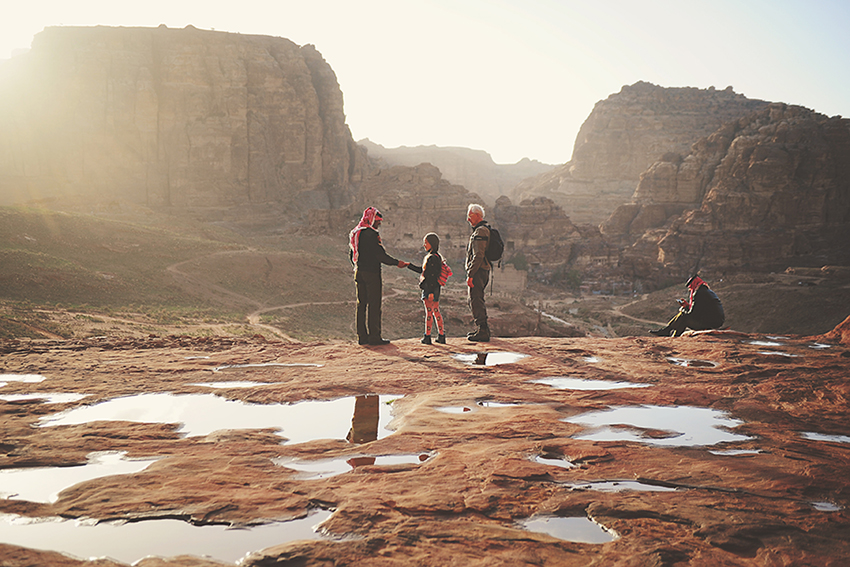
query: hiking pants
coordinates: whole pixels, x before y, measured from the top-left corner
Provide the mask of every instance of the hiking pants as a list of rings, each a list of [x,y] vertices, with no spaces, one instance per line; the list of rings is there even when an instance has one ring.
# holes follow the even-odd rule
[[[355,274],[355,282],[357,303],[356,312],[356,326],[358,338],[361,342],[381,340],[381,323],[382,313],[381,309],[382,295],[382,280],[380,272],[366,272],[358,270]]]
[[[473,286],[468,288],[468,302],[476,327],[480,328],[488,326],[488,321],[485,303],[485,288],[489,282],[490,274],[490,270],[479,269],[472,277]]]

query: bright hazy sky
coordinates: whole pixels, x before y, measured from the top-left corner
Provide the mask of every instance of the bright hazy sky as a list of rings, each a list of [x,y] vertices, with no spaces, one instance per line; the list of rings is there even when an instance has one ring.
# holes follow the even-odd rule
[[[347,122],[356,141],[366,137],[386,147],[429,145],[468,147],[488,151],[497,163],[513,163],[525,157],[555,164],[569,161],[579,128],[597,102],[640,80],[668,87],[732,88],[748,97],[802,105],[827,115],[850,116],[850,0],[243,0],[228,2],[188,0],[0,0],[0,59],[9,57],[13,49],[30,47],[33,36],[47,26],[97,25],[154,27],[160,24],[285,37],[299,44],[313,43],[334,69],[344,94]]]

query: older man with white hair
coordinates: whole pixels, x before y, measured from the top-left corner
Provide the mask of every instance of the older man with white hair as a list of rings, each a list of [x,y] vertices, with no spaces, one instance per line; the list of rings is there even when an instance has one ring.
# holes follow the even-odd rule
[[[485,213],[483,207],[478,204],[470,204],[467,213],[467,220],[473,229],[467,249],[467,257],[465,266],[467,274],[468,296],[468,303],[477,329],[467,335],[468,340],[475,342],[486,342],[490,340],[490,333],[485,302],[485,289],[490,280],[491,266],[486,257],[486,252],[490,237],[490,231],[484,219]]]

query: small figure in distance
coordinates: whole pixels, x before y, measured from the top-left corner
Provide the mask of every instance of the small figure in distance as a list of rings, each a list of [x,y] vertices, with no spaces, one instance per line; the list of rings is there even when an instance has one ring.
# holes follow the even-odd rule
[[[707,330],[721,328],[725,321],[725,316],[722,304],[715,292],[710,289],[707,283],[695,274],[688,280],[686,285],[689,290],[689,296],[687,300],[681,299],[676,300],[680,304],[679,311],[664,328],[650,331],[651,334],[658,336],[679,336],[688,328],[695,330]]]
[[[421,342],[428,345],[432,344],[431,334],[432,330],[432,320],[436,322],[438,333],[437,343],[446,344],[444,325],[439,306],[441,288],[445,283],[445,278],[440,279],[444,271],[444,260],[439,253],[440,241],[438,235],[432,232],[425,235],[423,242],[423,246],[427,252],[422,267],[409,264],[408,269],[421,274],[419,284],[421,295],[425,308],[425,332]],[[446,264],[446,278],[451,275],[451,271]]]
[[[349,257],[354,269],[357,304],[356,311],[356,326],[359,345],[385,345],[391,342],[381,337],[381,317],[382,285],[381,264],[394,265],[404,269],[409,263],[390,257],[383,247],[378,231],[382,221],[382,214],[375,207],[368,207],[357,226],[350,232],[350,248]]]

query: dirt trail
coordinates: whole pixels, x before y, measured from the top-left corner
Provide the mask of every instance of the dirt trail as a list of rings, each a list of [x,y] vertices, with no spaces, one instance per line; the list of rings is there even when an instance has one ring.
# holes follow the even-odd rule
[[[285,333],[276,327],[260,323],[260,316],[266,313],[278,310],[317,306],[354,304],[356,300],[327,301],[294,303],[272,306],[265,306],[260,302],[241,294],[234,292],[197,276],[181,271],[181,266],[205,257],[246,253],[254,250],[249,250],[219,252],[190,259],[168,266],[167,271],[172,274],[179,284],[191,287],[192,292],[200,295],[207,300],[238,307],[247,303],[257,308],[247,315],[248,325],[269,332],[278,337],[293,343],[302,342]],[[389,299],[404,292],[392,287],[391,293],[383,295],[384,299]]]
[[[663,323],[639,318],[628,315],[622,312],[623,309],[648,298],[648,294],[643,294],[640,299],[637,299],[629,303],[622,305],[613,307],[609,312],[616,316],[626,318],[638,322],[653,325],[663,326],[667,323]]]

